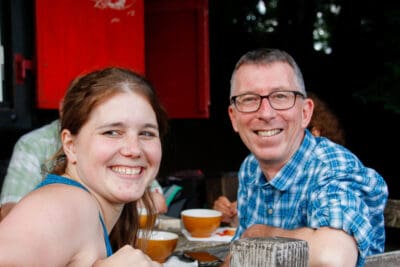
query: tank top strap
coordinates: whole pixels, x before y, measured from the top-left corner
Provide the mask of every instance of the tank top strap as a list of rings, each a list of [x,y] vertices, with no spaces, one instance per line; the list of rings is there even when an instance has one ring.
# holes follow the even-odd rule
[[[45,179],[40,182],[36,187],[35,189],[51,184],[64,184],[78,187],[88,192],[90,191],[84,186],[80,183],[74,180],[61,176],[53,174],[48,174]]]
[[[45,179],[38,184],[35,188],[36,189],[40,188],[47,185],[54,184],[63,184],[78,187],[88,192],[90,191],[84,186],[80,183],[74,180],[61,176],[53,174],[48,174]],[[106,245],[107,257],[111,256],[113,253],[106,226],[104,222],[104,220],[99,211],[99,217],[103,230],[105,245]]]

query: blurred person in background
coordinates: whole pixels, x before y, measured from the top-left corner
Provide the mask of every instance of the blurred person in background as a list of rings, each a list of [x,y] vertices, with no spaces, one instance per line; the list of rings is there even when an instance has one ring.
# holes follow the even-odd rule
[[[314,136],[318,137],[322,136],[327,138],[336,143],[344,146],[346,142],[345,141],[345,133],[343,128],[338,118],[334,112],[330,108],[326,102],[325,102],[313,92],[308,92],[307,96],[313,100],[314,105],[314,109],[312,117],[310,122],[308,128]]]

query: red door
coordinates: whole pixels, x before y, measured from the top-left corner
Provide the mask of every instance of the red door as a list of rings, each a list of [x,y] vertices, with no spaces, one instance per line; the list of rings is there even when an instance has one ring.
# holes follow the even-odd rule
[[[45,109],[57,109],[60,101],[71,80],[76,76],[95,69],[111,65],[125,67],[133,69],[140,73],[144,74],[144,9],[143,0],[36,0],[35,4],[36,24],[36,62],[37,84],[37,107]]]
[[[171,118],[208,118],[210,101],[209,68],[209,47],[208,0],[150,0],[145,2],[146,75],[153,83],[168,113]]]
[[[202,0],[40,0],[36,0],[36,62],[37,84],[37,107],[44,109],[57,109],[60,101],[71,80],[84,72],[110,65],[115,65],[131,68],[147,76],[154,85],[162,102],[166,108],[170,118],[209,118],[209,50],[208,27],[208,0]]]

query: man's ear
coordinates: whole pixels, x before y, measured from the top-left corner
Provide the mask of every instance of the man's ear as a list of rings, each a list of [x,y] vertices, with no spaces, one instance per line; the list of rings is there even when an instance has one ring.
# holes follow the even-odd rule
[[[238,132],[236,120],[236,115],[233,107],[231,106],[233,105],[229,105],[228,109],[228,113],[231,121],[232,126],[235,132]]]
[[[312,100],[310,98],[306,98],[305,100],[304,98],[303,106],[302,115],[303,113],[302,126],[303,128],[307,128],[311,120],[313,113],[314,108],[314,104]]]
[[[68,162],[72,163],[76,163],[77,159],[76,160],[75,137],[71,134],[69,130],[65,129],[63,129],[61,133],[61,139],[64,152],[68,160]]]

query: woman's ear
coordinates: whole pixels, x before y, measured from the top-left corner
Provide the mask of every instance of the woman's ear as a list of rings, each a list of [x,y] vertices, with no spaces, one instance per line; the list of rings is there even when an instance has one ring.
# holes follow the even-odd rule
[[[63,129],[61,133],[61,140],[64,152],[67,158],[69,163],[75,164],[76,162],[77,161],[75,151],[76,153],[75,144],[75,137],[71,134],[69,130],[65,129]]]

